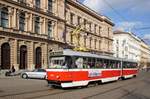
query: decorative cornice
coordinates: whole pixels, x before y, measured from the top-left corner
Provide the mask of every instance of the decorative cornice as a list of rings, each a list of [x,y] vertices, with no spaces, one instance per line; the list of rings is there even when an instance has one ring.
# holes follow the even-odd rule
[[[113,26],[114,26],[114,23],[110,21],[107,17],[100,15],[98,13],[91,9],[81,3],[77,1],[70,0],[66,0],[68,4],[70,4],[85,12],[92,16],[93,17],[94,17],[99,20],[103,22],[104,21]]]
[[[52,13],[48,12],[44,12],[41,8],[41,11],[39,7],[39,10],[35,9],[37,8],[31,7],[28,5],[22,4],[18,2],[11,0],[1,0],[8,3],[13,4],[16,6],[18,6],[26,9],[40,14],[46,15],[47,17],[51,17],[60,21],[65,22],[67,22],[65,20],[59,17],[54,15],[54,13],[50,12]]]
[[[34,41],[32,40],[37,41],[44,42],[51,43],[64,44],[62,45],[66,44],[66,43],[54,40],[41,38],[40,37],[36,37],[23,34],[19,34],[17,33],[4,31],[0,30],[0,36],[6,36],[13,37],[17,39],[18,37],[18,39],[22,39],[23,41],[23,39],[31,41]]]

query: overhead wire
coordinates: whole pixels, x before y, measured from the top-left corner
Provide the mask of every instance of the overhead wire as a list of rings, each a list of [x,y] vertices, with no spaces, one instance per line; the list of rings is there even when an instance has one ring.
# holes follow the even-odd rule
[[[106,1],[108,0],[103,0],[104,3],[114,11],[114,13],[115,13],[124,21],[129,22],[126,18],[119,13],[111,4]],[[137,28],[133,26],[132,29],[137,30],[145,30],[150,29],[150,27],[145,27]]]

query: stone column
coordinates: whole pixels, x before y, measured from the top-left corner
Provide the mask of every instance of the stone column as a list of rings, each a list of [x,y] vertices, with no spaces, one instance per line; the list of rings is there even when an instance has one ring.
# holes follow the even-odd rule
[[[41,8],[44,9],[45,12],[47,12],[48,6],[48,0],[41,0],[43,1],[42,4]]]
[[[19,23],[20,11],[18,10],[16,10],[16,29],[19,29]]]
[[[13,19],[12,23],[12,27],[15,28],[16,28],[17,18],[16,20],[17,15],[16,11],[17,12],[15,7],[13,10],[12,21]],[[19,18],[18,19],[19,21]]]
[[[13,10],[11,7],[8,7],[8,27],[11,28],[12,28],[12,22]]]
[[[54,13],[57,17],[58,15],[58,4],[59,6],[58,1],[60,0],[55,0],[54,2],[53,0],[52,9],[52,13]]]
[[[17,47],[18,45],[17,44],[17,40],[15,38],[13,46],[14,48],[13,47],[13,52],[14,56],[13,54],[14,58],[13,62],[15,62],[13,64],[16,70],[20,69],[19,68],[19,64],[17,62],[18,58],[17,60],[18,56],[17,58],[17,49],[18,51]]]
[[[48,66],[48,44],[43,44],[42,47],[42,68],[47,68]]]
[[[33,28],[34,30],[33,25],[34,21],[33,23],[34,19],[32,14],[29,14],[28,26],[28,30],[29,32],[33,32]]]
[[[30,15],[27,13],[25,13],[25,31],[29,31],[29,27],[28,29],[29,25],[28,27],[29,23]]]
[[[28,65],[29,63],[28,68],[30,70],[34,69],[35,66],[34,61],[34,42],[29,42],[29,46],[27,47],[29,47],[28,54]]]

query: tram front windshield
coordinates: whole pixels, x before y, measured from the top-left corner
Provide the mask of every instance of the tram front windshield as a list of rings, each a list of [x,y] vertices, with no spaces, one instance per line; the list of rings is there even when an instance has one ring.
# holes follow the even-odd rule
[[[64,68],[70,68],[72,63],[72,58],[68,56],[54,56],[56,57],[51,57],[50,60],[50,67],[48,68],[59,69],[64,69],[62,68],[66,69]]]

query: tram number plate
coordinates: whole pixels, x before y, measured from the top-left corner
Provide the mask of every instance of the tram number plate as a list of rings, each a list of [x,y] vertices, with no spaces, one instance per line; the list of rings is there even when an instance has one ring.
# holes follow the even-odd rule
[[[88,73],[88,77],[94,77],[101,76],[101,71],[97,70],[89,70]]]

